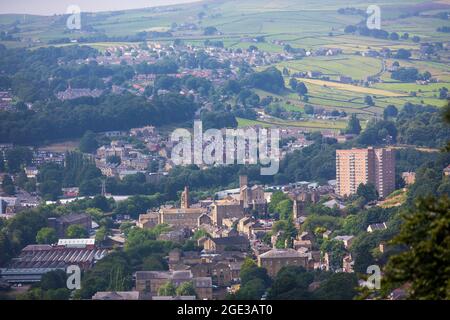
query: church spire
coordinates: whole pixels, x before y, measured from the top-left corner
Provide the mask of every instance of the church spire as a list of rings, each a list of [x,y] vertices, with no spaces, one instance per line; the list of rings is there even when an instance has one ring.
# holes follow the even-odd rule
[[[186,209],[190,207],[189,198],[189,191],[188,186],[185,186],[184,190],[181,195],[181,208]]]

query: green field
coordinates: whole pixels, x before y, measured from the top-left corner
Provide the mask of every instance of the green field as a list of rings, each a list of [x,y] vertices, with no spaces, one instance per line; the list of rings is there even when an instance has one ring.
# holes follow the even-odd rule
[[[351,55],[341,55],[329,57],[324,56],[312,57],[307,57],[301,60],[283,62],[276,65],[282,70],[285,66],[292,72],[296,72],[319,71],[333,79],[341,75],[349,76],[356,80],[362,80],[369,76],[377,74],[382,69],[382,64],[379,59],[359,56]]]
[[[361,20],[361,16],[337,14],[337,9],[350,6],[366,10],[368,5],[367,1],[359,0],[348,1],[338,0],[307,0],[303,1],[291,0],[222,0],[220,1],[209,1],[156,8],[150,8],[113,12],[104,12],[92,14],[87,13],[82,16],[82,24],[89,25],[99,32],[112,36],[132,35],[142,31],[155,30],[165,30],[171,27],[171,23],[196,23],[201,27],[214,25],[227,37],[236,40],[244,36],[264,35],[269,39],[288,40],[291,44],[307,48],[326,45],[337,45],[346,49],[388,46],[393,48],[401,43],[392,41],[342,35],[344,27],[349,24],[356,24]],[[432,2],[425,0],[374,0],[369,3],[379,5],[382,11],[382,27],[388,31],[405,32],[422,36],[428,41],[435,40],[445,41],[446,35],[434,32],[437,27],[444,25],[443,21],[432,17],[411,17],[407,19],[398,19],[401,14],[413,10],[415,6]],[[17,21],[23,37],[44,42],[50,39],[79,35],[65,33],[65,17],[60,15],[47,17],[27,15],[0,15],[0,30]],[[182,31],[175,35],[180,38],[202,37],[201,29],[196,31]],[[416,46],[412,41],[400,45],[403,46]],[[197,15],[202,11],[206,16],[200,20]],[[426,6],[421,5],[421,10],[426,10]],[[230,46],[237,42],[230,41]],[[334,36],[329,36],[330,31]]]
[[[239,127],[245,127],[250,126],[259,125],[263,127],[271,127],[275,126],[280,127],[294,127],[303,128],[307,131],[314,131],[326,129],[335,130],[340,130],[346,127],[346,121],[334,121],[316,120],[314,119],[302,121],[288,121],[280,119],[275,119],[268,121],[252,120],[240,118],[237,118]]]
[[[368,3],[362,0],[345,1],[339,0],[209,0],[195,3],[155,8],[91,14],[87,13],[82,16],[82,24],[90,26],[95,32],[112,37],[132,36],[143,31],[168,31],[173,24],[193,23],[199,26],[197,30],[177,30],[172,37],[153,39],[165,43],[172,43],[174,39],[182,39],[185,43],[202,46],[206,39],[222,40],[226,48],[246,48],[255,44],[262,52],[283,53],[283,41],[295,48],[314,49],[325,47],[342,49],[344,54],[328,57],[305,57],[299,60],[284,61],[274,65],[281,70],[287,68],[291,73],[313,71],[320,71],[332,81],[324,81],[316,79],[301,79],[308,87],[309,104],[328,110],[343,110],[349,113],[355,113],[365,119],[381,115],[386,106],[392,104],[400,108],[407,102],[442,107],[447,101],[438,99],[440,87],[450,88],[450,55],[443,56],[441,60],[418,60],[420,45],[410,39],[416,35],[421,37],[421,42],[449,42],[448,34],[436,32],[436,28],[448,25],[448,21],[438,19],[432,16],[439,12],[450,11],[450,3],[443,1],[419,0],[374,0],[369,3],[379,5],[381,9],[381,29],[400,34],[408,32],[411,37],[407,40],[378,39],[343,33],[345,26],[362,22],[363,16],[338,14],[337,9],[351,7],[366,10]],[[48,45],[48,41],[63,38],[90,37],[92,33],[84,32],[66,33],[64,16],[0,15],[0,30],[8,30],[13,24],[17,25],[22,42],[7,41],[2,43],[9,47],[38,47]],[[359,53],[372,49],[379,50],[387,47],[394,52],[402,47],[413,51],[412,60],[399,60],[401,67],[415,67],[422,73],[428,70],[439,83],[423,85],[393,81],[383,65],[390,66],[396,60],[364,57]],[[279,96],[282,105],[288,110],[302,111],[305,104],[295,93],[288,91]],[[383,82],[366,87],[362,85],[344,85],[337,82],[340,76],[348,76],[357,81],[361,81],[378,74]],[[110,46],[128,44],[130,42],[97,42],[87,44],[101,51]],[[328,123],[290,123],[307,127],[326,127],[338,129],[342,124]],[[215,26],[222,34],[204,37],[202,29],[208,26]],[[256,44],[244,39],[264,35],[266,42]],[[366,95],[372,96],[376,106],[368,106],[363,102]],[[400,16],[420,10],[420,15]],[[262,97],[270,93],[255,90]],[[287,84],[290,77],[285,77]],[[203,18],[198,17],[203,12]]]

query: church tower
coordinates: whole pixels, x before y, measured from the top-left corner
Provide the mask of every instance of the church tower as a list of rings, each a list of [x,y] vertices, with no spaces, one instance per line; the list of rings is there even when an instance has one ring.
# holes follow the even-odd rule
[[[188,209],[190,207],[189,198],[189,191],[188,186],[185,186],[185,188],[181,195],[181,208],[184,209]]]
[[[240,194],[240,200],[244,209],[247,209],[249,206],[250,199],[248,198],[250,197],[249,192],[250,191],[248,187],[248,179],[247,175],[241,175],[239,176]]]

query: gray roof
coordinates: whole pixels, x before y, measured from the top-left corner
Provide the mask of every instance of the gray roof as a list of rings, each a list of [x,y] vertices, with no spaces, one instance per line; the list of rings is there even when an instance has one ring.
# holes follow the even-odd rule
[[[64,215],[58,218],[59,221],[68,223],[72,223],[82,219],[88,218],[90,216],[84,213],[79,213],[81,214],[74,214]]]
[[[170,280],[168,279],[179,280],[187,280],[192,279],[192,274],[190,270],[179,270],[177,271],[172,271],[174,272],[168,271],[137,271],[135,275],[136,275],[136,279],[137,281],[141,280],[160,279],[165,279]]]
[[[387,228],[387,227],[386,223],[375,223],[377,224],[372,224],[368,226],[373,230],[383,230]]]
[[[7,268],[0,268],[0,280],[10,283],[26,283],[37,282],[41,280],[42,275],[48,272],[60,269],[61,270],[65,270],[65,268]]]
[[[192,272],[190,270],[184,271],[186,270],[180,270],[178,271],[174,271],[172,274],[172,279],[181,280],[186,279],[190,279],[194,276],[192,276]]]
[[[342,236],[337,236],[333,239],[335,240],[342,241],[347,241],[352,239],[353,238],[355,237],[351,235],[344,235]]]
[[[94,247],[89,248],[54,247],[47,245],[29,245],[23,249],[18,257],[12,259],[10,266],[12,268],[63,268],[73,264],[92,264],[97,257],[101,257],[107,254],[107,251],[103,249],[98,249]]]
[[[137,291],[129,291],[119,292],[111,291],[109,292],[97,292],[92,298],[92,300],[139,300],[139,292]]]
[[[323,204],[323,205],[329,208],[334,208],[336,206],[340,209],[346,208],[345,207],[345,205],[344,205],[336,200],[337,199],[333,199],[328,201],[324,203]]]
[[[301,253],[293,249],[273,249],[271,250],[266,252],[260,255],[259,254],[259,258],[294,258],[307,257],[307,255]]]
[[[170,279],[171,275],[170,272],[150,271],[137,271],[136,274],[136,280],[140,280],[159,279]]]
[[[218,245],[227,245],[231,246],[236,245],[244,245],[249,243],[247,237],[243,236],[232,236],[232,237],[212,238],[211,240]]]

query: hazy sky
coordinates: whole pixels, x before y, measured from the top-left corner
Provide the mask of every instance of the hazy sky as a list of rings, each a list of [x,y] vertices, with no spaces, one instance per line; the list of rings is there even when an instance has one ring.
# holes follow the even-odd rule
[[[92,12],[99,11],[108,11],[140,8],[174,4],[198,1],[196,0],[0,0],[0,14],[7,13],[21,13],[45,15],[61,14],[65,13],[69,5],[78,5],[82,11]]]

